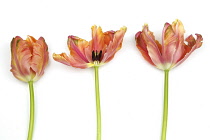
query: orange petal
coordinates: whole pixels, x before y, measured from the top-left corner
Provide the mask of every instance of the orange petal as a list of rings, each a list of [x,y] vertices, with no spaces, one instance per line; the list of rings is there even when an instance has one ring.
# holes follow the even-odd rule
[[[102,63],[106,63],[113,59],[114,56],[117,51],[121,49],[123,38],[127,29],[126,27],[122,27],[121,29],[115,32],[111,31],[108,31],[105,36],[106,37],[105,40],[106,48],[102,51],[104,51],[104,54],[102,54],[103,56],[101,61]],[[108,42],[109,40],[109,44]]]
[[[135,36],[136,44],[137,47],[146,61],[148,61],[150,64],[155,66],[155,65],[152,61],[148,53],[147,46],[146,48],[146,43],[142,36],[142,32],[137,32]]]
[[[69,66],[72,66],[78,68],[82,68],[83,69],[89,67],[88,63],[84,62],[85,61],[81,61],[75,60],[71,55],[70,57],[68,56],[64,53],[60,54],[55,54],[54,52],[53,57],[54,60]]]
[[[33,81],[35,81],[39,79],[44,73],[44,70],[48,63],[49,57],[48,47],[43,37],[40,37],[37,41],[33,43],[33,49],[32,58],[31,67],[36,74],[36,77],[34,77]]]
[[[90,41],[90,45],[93,50],[96,51],[97,50],[98,51],[103,50],[104,44],[104,35],[102,31],[101,27],[97,27],[95,24],[91,29],[92,29],[92,40]]]
[[[157,46],[156,42],[158,41],[156,41],[154,36],[152,32],[148,29],[148,25],[144,25],[143,28],[142,33],[142,37],[145,41],[147,48],[148,54],[150,57],[153,63],[160,69],[164,69],[164,65],[163,67],[164,62],[162,57],[161,54],[161,50],[159,50],[159,42]]]
[[[88,42],[85,40],[75,36],[69,36],[68,39],[68,43],[67,43],[70,50],[70,55],[72,56],[79,61],[85,61],[83,62],[89,63],[90,60],[91,62],[92,54],[93,53],[87,53],[85,52],[86,48],[90,47],[88,46]]]
[[[177,44],[178,38],[175,33],[172,27],[169,23],[166,23],[163,29],[162,36],[163,34],[163,40],[162,55],[165,64],[170,64],[168,65],[172,64],[174,57],[174,55],[177,49]],[[170,67],[169,65],[168,67]]]
[[[37,41],[34,37],[30,36],[27,36],[26,42],[27,41],[32,44],[33,43],[35,43]]]
[[[54,52],[53,57],[54,60],[69,66],[71,66],[69,61],[69,57],[64,53],[58,54],[56,54]]]
[[[186,41],[189,43],[186,45],[185,46],[185,52],[181,59],[180,59],[174,67],[179,65],[187,59],[194,50],[200,47],[201,47],[203,39],[201,35],[200,34],[196,34],[197,38],[195,41],[195,39],[191,34],[187,39],[186,37]]]
[[[173,56],[173,60],[172,63],[175,64],[178,60],[182,59],[181,58],[184,54],[185,50],[183,46],[184,46],[184,34],[185,32],[184,27],[181,21],[177,19],[177,20],[172,23],[172,27],[174,31],[176,38],[177,42],[176,40],[176,50]]]
[[[69,58],[69,62],[71,66],[78,68],[84,69],[90,67],[92,67],[92,65],[88,65],[91,63],[87,63],[79,61],[75,59],[71,56]]]
[[[28,42],[17,36],[18,37],[13,38],[12,42],[11,43],[11,50],[12,56],[11,67],[12,67],[11,71],[16,78],[22,81],[27,82],[29,81],[31,77],[30,72],[31,74],[30,66],[31,60],[31,56],[32,56],[30,47],[31,47],[28,43]]]

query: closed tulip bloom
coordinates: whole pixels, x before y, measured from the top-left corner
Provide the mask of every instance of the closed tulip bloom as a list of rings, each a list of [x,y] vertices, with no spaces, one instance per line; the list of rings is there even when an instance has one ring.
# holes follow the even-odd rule
[[[162,36],[162,46],[156,39],[155,41],[155,37],[153,34],[149,29],[147,24],[144,25],[142,31],[138,32],[135,37],[137,46],[140,51],[145,59],[146,60],[151,64],[162,70],[169,70],[177,66],[187,59],[191,53],[202,45],[202,37],[200,34],[196,34],[197,38],[195,39],[192,35],[188,36],[184,41],[184,35],[185,31],[182,22],[179,20],[175,20],[172,24],[166,23],[163,29]],[[186,41],[187,43],[183,42]]]
[[[37,40],[31,36],[28,36],[26,40],[23,40],[21,37],[17,36],[16,37],[12,39],[11,46],[11,67],[12,67],[11,71],[16,78],[22,81],[27,82],[32,81],[36,81],[44,74],[44,70],[46,66],[48,63],[49,58],[48,51],[48,47],[43,37],[41,37]]]
[[[92,26],[92,40],[89,42],[85,40],[75,36],[69,36],[67,41],[68,47],[70,51],[70,56],[67,56],[66,53],[56,54],[54,52],[53,56],[54,60],[55,60],[64,64],[78,68],[82,68],[82,69],[95,66],[99,66],[104,64],[112,60],[116,52],[121,48],[123,39],[125,33],[127,28],[123,26],[120,30],[116,31],[111,31],[103,32],[101,28],[102,27]]]
[[[23,40],[21,37],[17,36],[16,37],[12,39],[11,46],[11,71],[16,78],[24,82],[27,82],[29,86],[30,96],[30,115],[28,131],[28,135],[27,140],[32,140],[33,136],[34,121],[35,115],[35,109],[34,92],[33,83],[39,79],[44,73],[45,68],[48,63],[49,58],[48,47],[43,37],[41,37],[37,40],[31,36],[28,36],[26,40]]]

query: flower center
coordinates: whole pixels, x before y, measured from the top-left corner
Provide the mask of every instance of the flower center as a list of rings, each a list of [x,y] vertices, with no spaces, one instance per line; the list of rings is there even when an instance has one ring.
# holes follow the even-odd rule
[[[92,54],[92,61],[96,62],[94,61],[100,62],[101,61],[102,51],[101,49],[99,53],[98,53],[97,49],[95,52],[93,49]]]

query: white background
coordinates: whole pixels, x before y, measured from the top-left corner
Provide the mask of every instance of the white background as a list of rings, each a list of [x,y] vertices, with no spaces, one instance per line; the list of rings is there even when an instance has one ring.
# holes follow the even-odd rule
[[[204,41],[203,46],[195,51],[184,63],[170,72],[168,133],[167,134],[167,140],[210,140],[210,54],[209,5],[207,0],[175,0],[171,1],[167,0],[127,0],[123,1],[111,0],[38,0],[34,1],[28,0],[2,0],[0,3],[0,140],[26,140],[28,127],[29,113],[29,94],[28,85],[14,78],[10,70],[10,43],[13,37],[18,35],[25,39],[29,34],[37,38],[43,35],[49,47],[50,57],[49,64],[45,71],[44,75],[39,81],[34,84],[35,91],[36,109],[34,136],[33,140],[94,140],[96,135],[95,95],[94,86],[94,72],[92,68],[88,69],[78,69],[55,62],[52,58],[53,53],[60,53],[64,52],[69,53],[66,44],[68,35],[75,35],[87,40],[91,40],[91,25],[100,25],[104,31],[111,30],[117,30],[124,25],[128,28],[124,40],[122,49],[116,54],[113,60],[100,68],[100,85],[102,117],[102,140],[160,140],[162,117],[163,87],[163,72],[153,67],[145,61],[136,47],[134,37],[135,33],[141,30],[144,23],[148,23],[151,31],[160,39],[162,30],[165,22],[171,23],[176,19],[180,19],[183,23],[186,30],[186,36],[192,34],[198,33],[202,34]]]

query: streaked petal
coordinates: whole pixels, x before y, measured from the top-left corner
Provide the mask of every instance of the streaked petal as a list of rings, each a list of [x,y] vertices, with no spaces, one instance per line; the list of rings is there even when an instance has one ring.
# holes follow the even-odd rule
[[[197,38],[195,41],[195,39],[191,34],[187,39],[186,37],[186,41],[189,43],[186,45],[185,46],[185,52],[181,59],[179,60],[175,66],[178,66],[179,65],[187,59],[194,50],[200,47],[201,47],[203,39],[201,35],[200,34],[196,34]]]
[[[174,55],[177,49],[178,49],[177,47],[178,43],[177,45],[178,42],[177,37],[172,27],[169,23],[166,23],[163,30],[162,34],[163,38],[162,36],[163,40],[161,41],[163,41],[162,54],[164,61],[165,65],[166,64],[172,64],[174,57]],[[165,69],[171,68],[170,67],[170,65],[167,66],[169,67]]]
[[[181,21],[179,20],[177,20],[172,23],[172,27],[175,33],[177,42],[176,45],[176,50],[173,56],[173,60],[172,62],[173,64],[177,63],[178,59],[179,61],[180,59],[183,55],[185,52],[185,50],[183,46],[184,46],[184,34],[185,32],[184,27]]]
[[[88,63],[75,60],[74,57],[70,56],[69,58],[69,62],[71,66],[78,68],[84,69],[90,67],[94,66],[93,65],[89,65],[92,63]]]
[[[81,68],[83,69],[89,67],[88,63],[87,63],[83,61],[79,61],[74,59],[75,58],[71,56],[67,56],[66,53],[56,54],[54,52],[53,57],[54,60],[69,66],[72,66],[77,68]]]
[[[33,49],[32,58],[31,67],[36,74],[36,77],[32,80],[34,81],[38,80],[44,73],[44,69],[45,69],[48,63],[49,58],[48,47],[43,37],[40,37],[37,41],[33,43]]]
[[[37,40],[33,37],[28,35],[26,41],[30,43],[31,44],[36,43]]]
[[[53,58],[54,60],[69,66],[71,66],[69,60],[69,58],[66,54],[66,53],[57,54],[53,53]]]
[[[28,42],[17,36],[18,37],[13,38],[12,42],[11,43],[11,51],[12,55],[11,66],[12,67],[11,71],[16,78],[22,81],[26,82],[30,80],[30,71],[31,55],[32,57],[31,51],[31,47],[29,43],[28,45]]]
[[[154,36],[152,32],[150,30],[149,32],[148,25],[144,25],[143,28],[142,33],[142,37],[145,41],[147,47],[148,53],[148,54],[150,57],[152,61],[158,68],[162,69],[162,66],[161,66],[164,62],[162,57],[161,54],[161,50],[159,48],[159,44],[158,46],[156,42],[159,42],[157,41],[156,41]]]
[[[125,33],[127,29],[126,27],[122,27],[121,29],[115,32],[115,33],[112,31],[106,32],[105,35],[106,33],[105,44],[109,45],[106,47],[106,50],[103,50],[104,52],[101,62],[104,63],[106,63],[113,59],[114,56],[117,51],[121,49],[123,38]],[[112,34],[114,33],[114,35]],[[109,44],[108,43],[109,40]]]
[[[173,25],[171,25],[175,33],[178,35],[179,39],[182,39],[183,35],[184,35],[185,31],[184,27],[181,21],[177,19],[171,24]]]
[[[91,29],[92,29],[92,41],[91,39],[90,44],[91,47],[94,51],[99,50],[97,51],[103,50],[104,44],[104,35],[102,30],[101,27],[97,27],[95,24]]]
[[[19,63],[18,61],[17,54],[17,49],[16,51],[18,43],[18,42],[22,40],[22,38],[18,36],[16,36],[16,37],[12,39],[11,46],[11,71],[16,78],[22,81],[27,82],[27,78],[25,77],[23,73]]]
[[[137,47],[146,61],[148,61],[150,64],[155,66],[155,65],[152,61],[148,53],[147,46],[146,48],[146,43],[142,36],[142,32],[140,31],[141,32],[137,32],[135,36],[136,44]]]
[[[68,43],[67,43],[70,50],[71,57],[72,55],[76,60],[81,61],[85,61],[83,62],[89,63],[89,59],[90,59],[92,53],[90,54],[86,54],[85,50],[88,46],[88,42],[84,40],[79,38],[80,37],[73,36],[69,36],[68,39]]]

